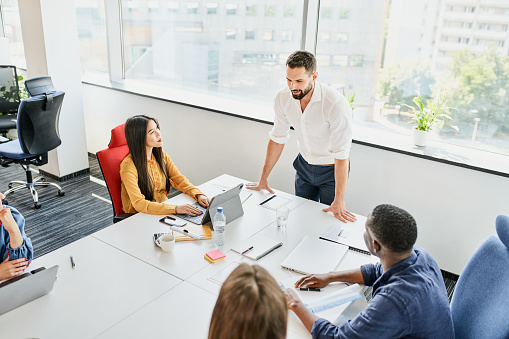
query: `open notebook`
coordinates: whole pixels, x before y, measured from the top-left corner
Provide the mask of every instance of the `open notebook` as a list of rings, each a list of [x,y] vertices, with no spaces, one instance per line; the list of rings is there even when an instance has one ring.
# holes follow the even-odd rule
[[[282,242],[269,238],[259,235],[250,238],[243,242],[239,245],[232,248],[232,250],[249,258],[253,260],[258,260],[283,245]]]

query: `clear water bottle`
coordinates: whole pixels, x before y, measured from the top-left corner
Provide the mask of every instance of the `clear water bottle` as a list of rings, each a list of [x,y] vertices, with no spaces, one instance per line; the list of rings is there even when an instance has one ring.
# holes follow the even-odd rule
[[[223,208],[221,207],[217,207],[217,212],[214,217],[213,220],[213,229],[214,227],[213,238],[214,244],[217,246],[223,246],[225,241],[224,235],[226,222],[226,218],[224,214],[223,213]]]

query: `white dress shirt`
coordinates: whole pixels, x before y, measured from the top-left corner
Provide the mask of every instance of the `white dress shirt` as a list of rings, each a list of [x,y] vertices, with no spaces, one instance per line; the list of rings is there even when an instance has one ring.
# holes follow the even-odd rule
[[[292,125],[297,133],[298,149],[303,158],[310,164],[319,165],[334,164],[334,159],[348,159],[352,141],[351,121],[352,117],[352,110],[347,100],[338,90],[326,85],[321,84],[315,81],[315,87],[311,99],[303,113],[301,109],[300,101],[293,98],[290,89],[286,87],[277,93],[274,102],[275,119],[273,127],[269,134],[271,140],[280,144],[286,143],[290,137],[289,130]]]

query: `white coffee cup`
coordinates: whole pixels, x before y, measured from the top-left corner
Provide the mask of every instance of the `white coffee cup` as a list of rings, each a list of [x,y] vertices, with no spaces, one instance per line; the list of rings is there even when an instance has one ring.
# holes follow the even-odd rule
[[[157,238],[156,243],[164,252],[168,252],[172,250],[174,248],[175,244],[175,236],[170,234],[166,234],[161,236]]]

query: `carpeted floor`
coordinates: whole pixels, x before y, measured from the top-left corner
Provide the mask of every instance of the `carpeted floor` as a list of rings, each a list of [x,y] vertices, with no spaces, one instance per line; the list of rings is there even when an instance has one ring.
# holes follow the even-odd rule
[[[9,204],[19,210],[24,217],[26,222],[25,231],[31,239],[34,246],[35,257],[39,257],[60,247],[86,236],[112,224],[113,213],[108,192],[105,186],[101,183],[103,179],[97,161],[93,156],[89,156],[90,168],[90,173],[58,183],[66,192],[64,196],[58,196],[56,187],[38,187],[39,202],[43,205],[40,209],[34,209],[33,201],[28,190],[22,190],[12,193],[7,197]],[[0,192],[6,192],[8,183],[12,180],[25,180],[25,174],[23,168],[17,164],[12,164],[7,167],[0,167]],[[32,176],[36,177],[38,173],[34,171]],[[38,167],[32,167],[35,171]]]

